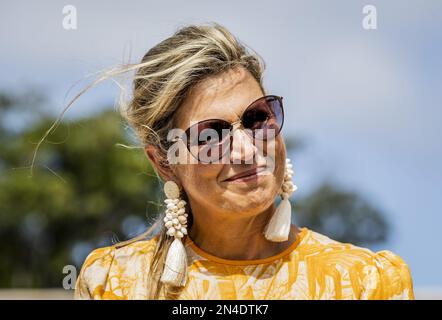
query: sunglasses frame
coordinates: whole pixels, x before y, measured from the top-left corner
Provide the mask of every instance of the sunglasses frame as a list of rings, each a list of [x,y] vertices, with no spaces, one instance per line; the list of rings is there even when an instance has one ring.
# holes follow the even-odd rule
[[[282,119],[281,124],[278,131],[275,135],[275,137],[279,135],[283,127],[285,115],[284,113],[283,98],[282,96],[272,95],[266,95],[256,99],[247,106],[241,115],[240,119],[236,121],[230,123],[230,127],[228,129],[230,138],[232,134],[235,124],[241,123],[240,127],[244,128],[243,123],[243,118],[247,111],[252,108],[255,103],[263,99],[274,98],[278,100],[280,105]],[[203,162],[199,159],[192,153],[190,143],[190,139],[188,139],[188,133],[190,133],[191,128],[200,124],[207,121],[215,121],[213,120],[222,121],[228,123],[228,121],[222,119],[213,118],[209,119],[203,120],[192,125],[185,130],[183,136],[178,140],[184,140],[187,148],[189,152],[198,162]],[[245,132],[250,136],[249,129],[245,127]],[[221,155],[219,159],[220,159],[225,155]],[[254,139],[256,138],[252,135],[251,137]],[[265,141],[268,139],[259,139]],[[226,136],[223,140],[228,138]],[[222,145],[222,142],[218,143]]]

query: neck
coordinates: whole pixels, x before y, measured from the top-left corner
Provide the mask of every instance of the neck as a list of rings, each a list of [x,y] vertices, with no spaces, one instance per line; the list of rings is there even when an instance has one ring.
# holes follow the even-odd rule
[[[265,226],[276,209],[274,203],[269,208],[257,215],[240,217],[237,215],[230,217],[220,214],[214,214],[213,211],[207,210],[203,212],[196,211],[192,207],[193,223],[188,235],[196,245],[204,251],[220,258],[234,260],[244,260],[261,259],[273,256],[281,252],[290,246],[297,239],[298,229],[295,225],[292,225],[288,240],[283,242],[272,242],[266,239],[263,233]],[[211,211],[211,215],[206,213]]]

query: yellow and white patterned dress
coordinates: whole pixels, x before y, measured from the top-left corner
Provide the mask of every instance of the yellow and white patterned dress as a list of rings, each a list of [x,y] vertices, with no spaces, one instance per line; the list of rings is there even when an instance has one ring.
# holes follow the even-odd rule
[[[341,243],[306,228],[301,228],[296,241],[280,254],[265,259],[249,260],[228,260],[216,257],[203,251],[187,236],[183,238],[188,256],[188,280],[178,299],[220,299],[224,300],[245,299],[367,299],[414,299],[412,281],[408,266],[398,255],[386,250],[375,253],[367,249],[345,243]],[[87,257],[76,282],[75,299],[147,299],[147,280],[150,258],[152,257],[158,236],[148,240],[135,242],[123,247],[117,248],[113,246],[96,249]]]

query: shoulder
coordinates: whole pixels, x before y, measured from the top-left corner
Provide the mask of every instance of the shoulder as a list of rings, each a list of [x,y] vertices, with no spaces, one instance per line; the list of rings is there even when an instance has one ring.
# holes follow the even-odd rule
[[[98,248],[92,251],[86,258],[81,269],[76,283],[74,299],[98,299],[102,298],[107,289],[107,283],[110,273],[118,277],[120,274],[125,273],[135,266],[137,261],[141,258],[144,262],[153,254],[158,240],[158,235],[148,240],[138,241],[125,245],[118,244],[106,247]]]
[[[388,250],[383,250],[375,253],[376,268],[379,274],[379,279],[382,283],[382,291],[378,292],[378,296],[386,296],[392,299],[414,299],[413,285],[410,270],[405,261],[398,255]]]
[[[348,243],[343,243],[308,229],[300,247],[300,251],[303,255],[307,264],[314,264],[316,268],[320,266],[322,270],[326,270],[332,274],[336,272],[349,280],[357,296],[362,299],[414,299],[411,276],[409,268],[403,259],[398,255],[389,250],[385,250],[374,252],[369,249],[361,247]]]

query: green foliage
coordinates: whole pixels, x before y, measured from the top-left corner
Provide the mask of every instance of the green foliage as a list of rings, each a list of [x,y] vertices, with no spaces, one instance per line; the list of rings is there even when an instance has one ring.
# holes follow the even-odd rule
[[[122,229],[122,224],[125,218],[133,216],[140,217],[139,221],[146,222],[158,212],[157,206],[147,201],[160,198],[157,192],[158,181],[143,150],[117,147],[115,143],[130,144],[131,141],[116,113],[112,111],[106,111],[91,118],[61,123],[53,133],[48,136],[46,141],[39,150],[33,176],[30,176],[29,164],[36,144],[55,119],[46,117],[37,123],[30,124],[25,130],[16,134],[10,133],[7,140],[2,138],[0,158],[0,251],[0,287],[18,287],[61,286],[62,267],[67,264],[82,264],[81,259],[74,259],[75,247],[78,243],[87,244],[87,248],[110,244],[113,237],[126,238],[135,234],[125,234]]]

